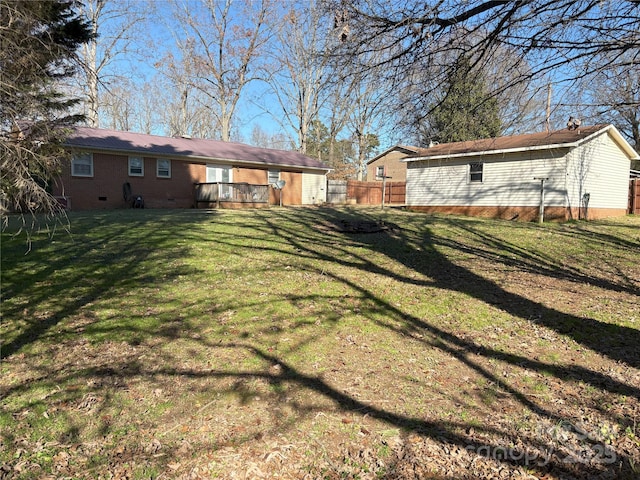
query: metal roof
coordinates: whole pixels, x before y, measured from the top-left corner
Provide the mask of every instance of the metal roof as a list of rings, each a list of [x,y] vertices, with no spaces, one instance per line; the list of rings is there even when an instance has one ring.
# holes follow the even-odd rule
[[[620,134],[613,125],[596,125],[570,129],[565,129],[548,132],[544,132],[484,139],[469,141],[440,144],[427,148],[421,148],[419,152],[402,160],[407,162],[422,160],[485,155],[558,148],[574,148],[593,136],[608,132],[632,160],[639,156]]]
[[[141,154],[145,156],[155,156],[170,157],[176,159],[193,159],[210,162],[218,161],[281,167],[294,167],[329,171],[330,167],[319,161],[298,152],[261,148],[243,144],[223,141],[182,137],[176,138],[137,133],[86,127],[74,127],[65,144],[70,147],[126,154]]]

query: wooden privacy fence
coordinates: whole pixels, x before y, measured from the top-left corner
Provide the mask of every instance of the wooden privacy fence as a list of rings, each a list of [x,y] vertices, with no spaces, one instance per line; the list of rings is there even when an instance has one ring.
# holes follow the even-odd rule
[[[326,201],[330,204],[343,204],[347,202],[347,180],[327,180],[327,197]]]
[[[349,180],[347,183],[347,199],[355,199],[357,204],[372,205],[382,205],[382,194],[383,182],[373,182],[355,181]],[[385,192],[384,204],[405,204],[406,200],[406,182],[385,182],[384,188]]]
[[[630,180],[629,196],[628,213],[633,214],[640,214],[640,178]]]

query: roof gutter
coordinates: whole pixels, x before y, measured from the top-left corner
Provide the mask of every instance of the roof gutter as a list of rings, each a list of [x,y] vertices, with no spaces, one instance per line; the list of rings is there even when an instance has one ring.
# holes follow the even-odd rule
[[[438,159],[459,158],[477,156],[495,155],[530,151],[549,150],[565,148],[570,148],[578,146],[579,142],[572,142],[570,143],[545,145],[493,150],[487,150],[475,152],[469,152],[446,154],[442,154],[429,156],[413,157],[408,157],[401,160],[403,162],[408,162],[430,160]]]

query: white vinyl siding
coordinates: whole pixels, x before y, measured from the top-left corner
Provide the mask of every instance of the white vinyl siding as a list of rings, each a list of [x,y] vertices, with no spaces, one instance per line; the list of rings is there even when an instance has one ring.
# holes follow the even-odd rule
[[[544,177],[549,179],[545,186],[545,205],[553,205],[566,206],[565,175],[565,151],[541,152],[526,154],[529,158],[523,158],[524,155],[489,155],[475,158],[441,159],[409,162],[407,173],[407,205],[414,206],[538,206],[540,198],[540,182],[533,177]],[[482,182],[470,181],[470,163],[483,163]]]
[[[591,141],[577,148],[568,156],[567,181],[570,202],[572,207],[579,207],[581,198],[585,193],[589,194],[589,208],[627,209],[629,182],[630,160],[618,147],[609,135],[602,134]]]
[[[309,205],[318,204],[326,202],[326,174],[306,173],[302,172],[302,197],[301,201],[303,205]]]

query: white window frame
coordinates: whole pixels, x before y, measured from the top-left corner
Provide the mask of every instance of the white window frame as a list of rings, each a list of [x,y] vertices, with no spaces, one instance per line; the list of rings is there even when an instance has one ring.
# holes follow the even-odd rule
[[[93,154],[89,152],[79,152],[73,154],[71,162],[71,175],[74,177],[93,177],[94,173]],[[89,166],[88,172],[84,172],[78,171],[78,167],[86,167]]]
[[[156,174],[158,178],[171,178],[172,172],[172,167],[171,169],[172,164],[171,159],[158,158],[156,161]],[[161,163],[166,162],[166,168],[161,168]]]
[[[138,156],[129,156],[128,159],[128,172],[129,176],[133,176],[142,177],[144,176],[144,157]],[[132,161],[140,161],[140,172],[132,172]]]
[[[384,177],[385,172],[385,168],[383,164],[382,166],[378,166],[376,167],[375,176],[376,179],[383,179]]]
[[[233,186],[227,184],[233,183],[233,166],[231,165],[207,164],[206,169],[206,183],[224,183],[224,185],[220,185],[218,194],[220,199],[224,200],[232,198]],[[227,175],[227,179],[223,178]]]
[[[469,183],[483,183],[484,179],[484,162],[473,162],[469,164],[468,175],[468,179]],[[476,177],[479,175],[480,178],[473,178]],[[479,171],[477,168],[479,165]],[[476,167],[476,170],[473,168]]]
[[[267,184],[271,185],[279,181],[281,172],[280,170],[270,169],[268,171]],[[274,181],[274,177],[276,177],[275,179]]]
[[[233,167],[230,165],[207,164],[206,169],[206,183],[233,183]],[[228,174],[228,179],[224,180],[225,173]]]

